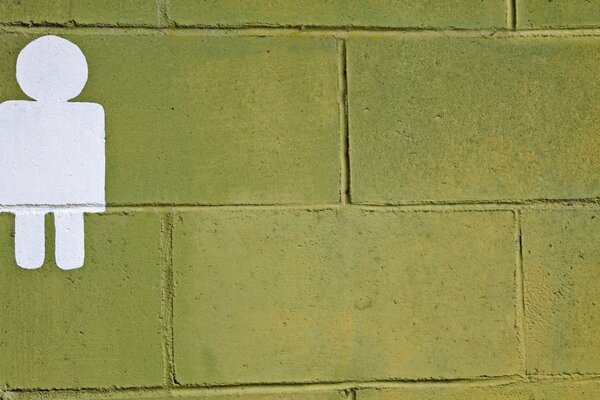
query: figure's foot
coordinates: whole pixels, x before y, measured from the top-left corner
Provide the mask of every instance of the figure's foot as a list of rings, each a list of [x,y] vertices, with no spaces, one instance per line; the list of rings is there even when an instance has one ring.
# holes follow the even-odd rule
[[[58,267],[64,270],[76,269],[82,267],[84,263],[84,220],[82,212],[73,212],[62,211],[54,213],[56,234],[55,241],[55,256]]]
[[[44,217],[44,213],[16,213],[15,218],[15,256],[17,264],[22,268],[29,269],[35,269],[39,268],[43,265],[45,254],[45,238]]]

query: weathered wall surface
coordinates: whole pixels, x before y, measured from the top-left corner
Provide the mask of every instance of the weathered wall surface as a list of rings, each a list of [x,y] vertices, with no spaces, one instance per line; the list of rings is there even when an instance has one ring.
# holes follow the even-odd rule
[[[0,101],[25,98],[13,76],[19,49],[36,37],[53,33],[75,42],[87,56],[91,76],[78,100],[103,104],[106,114],[106,214],[86,216],[86,265],[81,269],[63,273],[53,263],[52,217],[47,216],[47,262],[39,271],[18,269],[13,258],[14,217],[0,215],[0,395],[4,399],[152,399],[279,400],[592,399],[600,397],[600,2],[527,0],[136,0],[0,0]]]

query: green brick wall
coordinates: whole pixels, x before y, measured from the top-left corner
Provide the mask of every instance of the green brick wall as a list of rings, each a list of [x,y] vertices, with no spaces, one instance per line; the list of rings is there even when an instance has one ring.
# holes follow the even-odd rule
[[[86,215],[86,262],[84,268],[64,273],[54,263],[53,219],[47,215],[46,264],[36,272],[18,268],[14,260],[14,216],[0,214],[0,399],[366,400],[593,399],[600,397],[600,1],[489,0],[0,0],[0,101],[25,98],[14,77],[16,56],[24,45],[43,34],[55,34],[75,42],[87,56],[90,72],[87,86],[76,100],[102,103],[106,112],[106,214]]]

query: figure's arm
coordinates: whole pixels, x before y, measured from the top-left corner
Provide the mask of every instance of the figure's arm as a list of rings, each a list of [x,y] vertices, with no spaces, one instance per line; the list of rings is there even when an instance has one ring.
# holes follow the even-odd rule
[[[89,198],[84,202],[97,205],[98,209],[94,212],[103,212],[105,203],[105,165],[106,161],[105,156],[105,114],[104,109],[100,104],[90,103],[84,103],[80,112],[85,121],[85,131],[87,135],[91,135],[87,139],[87,148],[84,150],[86,154],[86,166],[88,176],[86,184],[89,190]]]
[[[86,118],[89,125],[92,129],[90,130],[96,135],[103,140],[105,139],[105,112],[103,106],[99,104],[95,103],[85,103],[87,117]]]

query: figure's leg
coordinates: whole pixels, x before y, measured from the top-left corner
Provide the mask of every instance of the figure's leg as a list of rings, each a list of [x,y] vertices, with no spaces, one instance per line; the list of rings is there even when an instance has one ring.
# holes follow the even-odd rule
[[[23,268],[28,269],[35,269],[41,267],[44,261],[45,253],[45,240],[44,213],[31,213],[26,212],[15,214],[15,257],[18,265]]]
[[[76,212],[63,211],[54,213],[56,234],[55,239],[55,256],[58,267],[64,270],[76,269],[82,267],[84,262],[84,218],[82,212]]]

